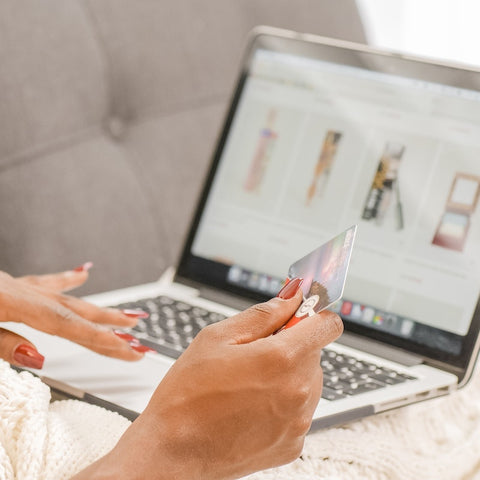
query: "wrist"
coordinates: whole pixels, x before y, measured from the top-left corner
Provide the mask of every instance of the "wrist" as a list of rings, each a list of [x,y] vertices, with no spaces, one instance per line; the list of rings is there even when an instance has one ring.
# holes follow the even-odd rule
[[[107,454],[76,475],[70,480],[146,480],[194,480],[201,477],[196,466],[196,455],[188,455],[188,448],[180,442],[177,435],[173,434],[163,425],[158,424],[150,417],[144,421],[143,414],[130,426],[114,448]]]

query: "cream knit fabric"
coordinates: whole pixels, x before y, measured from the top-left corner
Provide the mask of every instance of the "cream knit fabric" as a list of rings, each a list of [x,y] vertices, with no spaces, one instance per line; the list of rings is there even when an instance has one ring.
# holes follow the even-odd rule
[[[477,373],[471,383],[460,391],[448,396],[413,405],[375,416],[340,427],[317,432],[307,437],[302,458],[289,465],[249,476],[248,480],[298,479],[309,480],[480,480],[480,379]]]
[[[366,419],[340,428],[334,428],[312,434],[307,437],[302,458],[289,465],[247,476],[248,480],[348,480],[352,479],[385,480],[480,480],[480,380],[476,377],[473,382],[462,391],[445,398],[430,401]],[[50,394],[47,387],[27,372],[19,374],[9,368],[8,364],[0,361],[0,480],[65,480],[111,449],[129,424],[123,417],[95,406],[73,401],[49,402]]]
[[[113,447],[130,423],[129,421],[117,414],[89,404],[71,400],[50,403],[50,389],[37,378],[27,372],[18,373],[10,368],[8,364],[0,360],[0,480],[58,480],[69,479],[77,472],[107,452]]]

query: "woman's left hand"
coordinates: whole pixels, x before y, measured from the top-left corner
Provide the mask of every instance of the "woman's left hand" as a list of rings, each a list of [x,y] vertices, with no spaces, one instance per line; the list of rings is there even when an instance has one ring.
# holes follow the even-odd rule
[[[148,348],[140,344],[134,337],[114,331],[111,327],[133,327],[140,317],[146,316],[145,312],[127,310],[123,311],[111,308],[101,308],[75,297],[62,293],[82,285],[88,278],[88,270],[91,264],[86,264],[71,270],[53,274],[14,278],[4,272],[0,272],[0,322],[21,322],[35,329],[73,341],[100,354],[131,361],[141,359]],[[44,358],[30,341],[8,329],[0,328],[0,357],[12,364],[42,369]]]

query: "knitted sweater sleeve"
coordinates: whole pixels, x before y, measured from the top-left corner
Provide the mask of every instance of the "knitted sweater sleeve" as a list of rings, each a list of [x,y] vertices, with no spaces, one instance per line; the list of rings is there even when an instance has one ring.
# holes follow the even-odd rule
[[[50,403],[50,391],[48,387],[28,372],[17,373],[5,362],[0,360],[0,480],[66,480],[91,463],[111,450],[130,423],[124,417],[96,406],[73,400],[61,401]]]

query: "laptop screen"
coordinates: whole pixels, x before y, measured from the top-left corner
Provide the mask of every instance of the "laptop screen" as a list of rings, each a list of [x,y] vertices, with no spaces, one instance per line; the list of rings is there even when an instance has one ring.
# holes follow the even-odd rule
[[[464,77],[479,74],[446,67],[324,45],[302,50],[300,41],[292,41],[294,49],[256,39],[248,55],[247,68],[243,71],[197,218],[180,266],[180,272],[212,285],[256,299],[274,296],[280,289],[290,264],[354,223],[359,225],[343,300],[334,305],[350,330],[392,340],[402,346],[418,345],[447,358],[460,356],[478,303],[480,287],[480,137],[477,130],[480,117],[480,92],[468,85]]]

